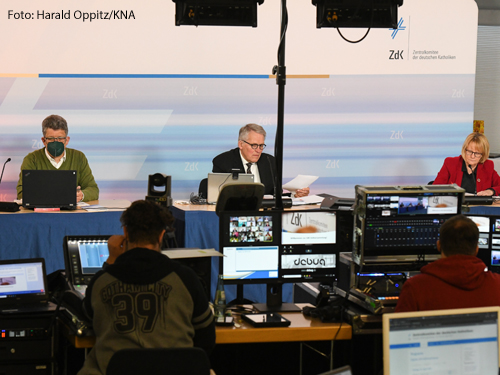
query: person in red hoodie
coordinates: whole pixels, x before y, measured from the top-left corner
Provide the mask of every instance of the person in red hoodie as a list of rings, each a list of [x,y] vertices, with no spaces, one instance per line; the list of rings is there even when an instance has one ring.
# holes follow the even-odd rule
[[[462,149],[461,156],[446,158],[442,167],[433,183],[434,185],[443,184],[456,184],[465,189],[467,193],[483,196],[500,195],[500,177],[494,168],[494,163],[490,160],[488,160],[490,147],[488,140],[484,134],[475,132],[468,135],[463,144]]]
[[[500,275],[488,271],[484,262],[477,257],[479,232],[476,224],[470,219],[462,215],[456,215],[445,222],[440,229],[440,238],[437,242],[437,247],[441,254],[441,258],[421,268],[421,273],[409,279],[404,283],[395,312],[401,312],[494,306],[500,306]]]

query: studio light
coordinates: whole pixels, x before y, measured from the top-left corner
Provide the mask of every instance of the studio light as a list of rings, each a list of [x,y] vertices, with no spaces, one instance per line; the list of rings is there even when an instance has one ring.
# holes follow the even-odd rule
[[[397,28],[398,21],[397,8],[403,4],[403,0],[312,0],[312,4],[316,7],[317,21],[317,28],[329,27],[338,28]]]
[[[224,26],[246,26],[257,27],[257,4],[261,5],[265,0],[174,0],[176,8],[175,22],[176,26],[187,25],[197,26],[201,25]]]

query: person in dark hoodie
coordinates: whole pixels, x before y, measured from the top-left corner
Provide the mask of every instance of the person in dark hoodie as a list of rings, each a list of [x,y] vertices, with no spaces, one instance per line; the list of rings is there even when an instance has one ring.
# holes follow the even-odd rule
[[[445,222],[440,229],[440,239],[436,242],[442,258],[422,267],[421,273],[407,280],[403,286],[395,312],[403,312],[477,307],[500,306],[500,275],[488,271],[486,265],[477,257],[479,232],[476,224],[470,219],[462,215],[456,215]]]
[[[174,221],[169,211],[150,201],[136,201],[121,215],[124,236],[111,236],[108,241],[109,255],[104,269],[95,275],[88,286],[83,304],[84,309],[91,318],[96,337],[96,342],[78,375],[104,375],[112,355],[118,350],[132,348],[200,347],[209,354],[215,345],[215,328],[213,315],[208,302],[208,298],[196,274],[189,268],[171,260],[160,252],[160,246],[166,228]]]

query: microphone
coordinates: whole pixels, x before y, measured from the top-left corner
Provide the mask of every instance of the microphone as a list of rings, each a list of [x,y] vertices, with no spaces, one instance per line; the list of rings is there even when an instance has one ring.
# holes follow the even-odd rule
[[[468,165],[472,172],[474,179],[474,195],[477,195],[477,184],[475,170],[474,171],[472,167],[470,164]]]
[[[15,212],[19,211],[19,206],[17,203],[13,202],[0,202],[0,212]],[[0,177],[0,184],[2,180],[5,167],[6,164],[12,160],[9,157],[3,165],[2,171]]]
[[[0,179],[0,184],[2,180],[5,167],[6,164],[11,161],[11,160],[10,156],[3,165],[2,174],[1,172]]]
[[[277,195],[276,188],[276,184],[275,177],[273,171],[272,164],[269,155],[266,155],[267,157],[268,162],[270,167],[271,173],[273,184],[273,196],[275,199]]]

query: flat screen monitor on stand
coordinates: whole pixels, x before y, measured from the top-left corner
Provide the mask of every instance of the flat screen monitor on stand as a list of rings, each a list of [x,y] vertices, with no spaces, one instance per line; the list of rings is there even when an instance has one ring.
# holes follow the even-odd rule
[[[221,259],[221,271],[225,284],[238,284],[236,303],[245,303],[243,296],[243,285],[248,284],[267,284],[266,303],[253,304],[257,310],[279,312],[301,310],[295,304],[282,302],[282,284],[287,283],[310,282],[324,282],[332,284],[335,279],[336,265],[339,250],[336,244],[336,213],[331,211],[307,211],[242,212],[223,212],[220,216],[220,241],[224,255]]]

